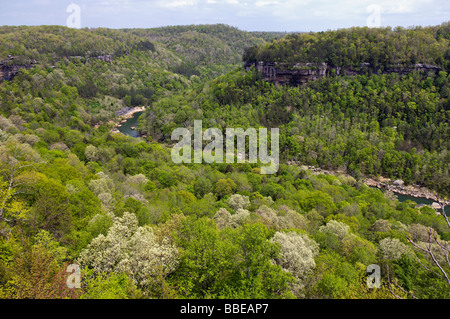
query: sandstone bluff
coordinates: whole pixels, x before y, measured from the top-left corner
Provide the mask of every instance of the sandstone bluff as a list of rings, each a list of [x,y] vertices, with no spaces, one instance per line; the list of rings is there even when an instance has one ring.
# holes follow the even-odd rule
[[[353,76],[361,74],[375,74],[379,72],[386,74],[396,73],[402,76],[414,71],[431,72],[438,73],[441,69],[439,66],[426,64],[417,64],[409,66],[398,65],[387,67],[382,70],[371,67],[370,63],[362,63],[357,67],[333,67],[324,62],[322,63],[297,63],[293,65],[283,63],[258,61],[260,62],[251,62],[245,61],[243,67],[247,70],[254,66],[262,75],[265,80],[276,85],[301,85],[318,79],[325,76],[331,76],[348,75]]]

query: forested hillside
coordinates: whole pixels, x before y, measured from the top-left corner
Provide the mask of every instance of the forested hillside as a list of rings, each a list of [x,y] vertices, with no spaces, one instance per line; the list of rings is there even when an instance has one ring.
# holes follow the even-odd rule
[[[443,200],[450,190],[448,36],[448,24],[435,27],[403,30],[400,44],[388,29],[350,29],[299,35],[245,32],[224,25],[167,27],[155,29],[71,29],[53,26],[0,28],[0,57],[3,73],[15,66],[24,66],[11,79],[0,82],[0,298],[397,298],[450,298],[450,286],[445,276],[450,272],[446,248],[450,240],[450,225],[440,211],[427,206],[419,208],[414,202],[399,202],[394,194],[366,186],[362,177],[383,176],[433,188]],[[175,164],[171,159],[171,133],[176,127],[192,128],[194,119],[202,119],[204,128],[213,127],[276,127],[280,129],[281,166],[275,175],[262,175],[258,164]],[[375,63],[436,63],[443,69],[435,75],[413,72],[406,75],[376,73],[353,76],[324,77],[300,87],[276,86],[263,80],[257,69],[244,70],[241,59],[267,59],[289,62],[318,62],[335,54],[330,63],[358,64],[368,58],[368,43],[377,43],[382,57]],[[119,111],[132,106],[146,106],[138,128],[145,137],[134,138],[112,131]],[[375,290],[367,287],[367,266],[380,265],[383,285]],[[66,285],[68,264],[81,266],[81,288],[71,288]],[[334,170],[337,176],[312,173],[306,164]],[[355,59],[344,49],[352,46],[341,38],[359,44]],[[321,51],[332,42],[336,47]]]
[[[101,122],[106,122],[114,118],[115,112],[125,107],[147,105],[170,93],[185,89],[200,81],[198,76],[190,77],[193,73],[208,77],[225,73],[238,65],[245,46],[265,42],[261,37],[232,28],[218,25],[210,27],[211,35],[195,31],[190,27],[186,27],[171,38],[170,45],[166,45],[163,41],[154,44],[152,34],[165,34],[157,29],[136,30],[88,29],[78,30],[57,26],[27,27],[0,27],[0,60],[6,66],[28,66],[31,61],[37,61],[31,68],[18,70],[20,75],[15,81],[5,81],[1,87],[2,112],[9,115],[13,110],[28,122],[45,122],[84,131]],[[179,55],[176,47],[189,43],[186,39],[196,42],[196,52],[187,52]],[[200,51],[210,59],[186,71],[185,66],[193,66]],[[170,27],[166,31],[168,38],[173,33]],[[215,47],[225,50],[214,51]],[[14,99],[9,95],[14,91]],[[203,43],[206,37],[209,42]],[[215,35],[220,31],[220,37]]]
[[[294,64],[300,62],[324,62],[334,66],[344,67],[349,66],[358,66],[362,63],[369,63],[372,68],[385,68],[400,65],[412,65],[419,63],[439,65],[447,72],[450,65],[450,51],[449,47],[450,35],[450,25],[448,22],[441,25],[432,27],[396,28],[365,28],[358,27],[325,32],[294,34],[289,35],[280,40],[260,46],[249,47],[242,58],[246,61],[259,61],[282,62]]]
[[[379,175],[395,179],[399,178],[410,184],[418,183],[447,195],[450,188],[449,161],[449,86],[448,74],[442,71],[434,78],[425,78],[416,72],[401,78],[397,74],[385,75],[361,75],[353,77],[339,77],[325,78],[309,83],[307,87],[276,87],[263,81],[256,70],[250,71],[236,70],[213,80],[200,89],[162,99],[152,105],[143,116],[142,131],[160,141],[170,141],[170,134],[175,127],[192,127],[194,119],[203,119],[204,127],[218,127],[222,129],[229,127],[279,127],[281,132],[280,145],[283,159],[298,161],[304,164],[342,171],[356,177]]]
[[[263,44],[274,39],[283,37],[286,34],[279,32],[245,32],[230,26],[218,24],[219,25],[207,25],[175,26],[152,29],[128,29],[123,31],[128,33],[135,34],[140,36],[165,45],[180,58],[183,62],[170,66],[170,69],[177,73],[187,76],[194,75],[211,78],[220,74],[241,62],[243,53],[245,49],[253,45]]]

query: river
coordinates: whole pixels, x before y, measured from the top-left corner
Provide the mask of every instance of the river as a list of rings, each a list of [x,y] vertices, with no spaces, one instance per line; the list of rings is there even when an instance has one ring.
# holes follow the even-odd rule
[[[137,127],[139,120],[140,115],[144,112],[135,112],[131,118],[127,119],[127,121],[121,124],[121,126],[117,129],[124,134],[134,137],[138,137],[140,136],[138,131],[130,128]],[[395,194],[400,202],[404,202],[408,200],[414,201],[418,204],[422,204],[431,205],[434,201],[429,199],[420,197],[416,197],[395,193]],[[445,212],[447,216],[450,216],[450,205],[445,207]]]
[[[408,200],[414,201],[415,202],[419,204],[423,204],[430,205],[435,201],[426,198],[418,197],[414,197],[406,195],[395,193],[395,194],[400,202],[404,202]],[[450,207],[448,204],[445,208],[445,212],[447,216],[450,216]]]
[[[423,197],[416,197],[408,195],[401,194],[396,192],[392,192],[396,195],[397,199],[401,202],[404,202],[408,200],[415,202],[418,204],[423,204],[431,206],[432,203],[436,201]],[[450,205],[447,205],[444,210],[447,216],[450,216]],[[378,187],[370,186],[368,185],[370,188],[379,189]]]
[[[126,120],[127,121],[123,123],[122,122],[120,127],[118,127],[118,129],[121,133],[134,137],[138,137],[140,136],[138,131],[137,130],[133,130],[132,127],[137,127],[140,115],[144,112],[135,112],[132,117]]]

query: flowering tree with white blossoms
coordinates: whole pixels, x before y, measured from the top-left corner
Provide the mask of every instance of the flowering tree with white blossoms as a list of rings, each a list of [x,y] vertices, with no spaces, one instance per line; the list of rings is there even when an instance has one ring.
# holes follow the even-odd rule
[[[296,278],[296,282],[293,286],[292,289],[295,294],[300,297],[302,296],[302,292],[304,288],[304,281],[307,276],[312,273],[312,270],[316,267],[315,258],[319,253],[319,244],[305,234],[299,234],[293,231],[288,233],[280,232],[276,232],[271,241],[280,245],[280,254],[275,262],[285,270],[291,273]]]
[[[93,269],[95,273],[108,272],[127,273],[137,285],[142,287],[149,283],[150,278],[160,275],[160,272],[167,274],[174,271],[178,263],[178,253],[177,248],[170,243],[168,239],[158,240],[151,227],[149,225],[138,227],[138,221],[135,215],[127,212],[125,212],[122,218],[117,218],[109,230],[106,236],[102,234],[95,238],[80,254],[78,261],[82,266],[87,266]]]

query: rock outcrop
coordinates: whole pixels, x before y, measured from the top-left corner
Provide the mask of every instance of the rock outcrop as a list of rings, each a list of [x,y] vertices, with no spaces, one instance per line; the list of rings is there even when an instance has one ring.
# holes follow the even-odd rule
[[[5,80],[9,81],[13,79],[20,69],[29,69],[33,67],[37,62],[34,60],[29,61],[29,63],[25,65],[19,64],[14,63],[14,61],[15,57],[9,55],[7,59],[7,60],[0,61],[0,82]]]
[[[91,59],[89,58],[93,58],[101,60],[105,62],[112,63],[113,57],[112,55],[97,55],[99,56],[94,56],[90,57],[86,56],[68,56],[68,59],[73,60],[85,61]]]
[[[0,60],[0,82],[5,81],[11,81],[17,74],[20,69],[30,69],[36,64],[37,64],[36,60],[31,60],[27,63],[19,62],[14,61],[19,57],[8,55],[7,59]],[[111,64],[113,59],[112,55],[100,55],[92,57]],[[72,60],[81,60],[84,58],[81,56],[69,56],[68,58]],[[51,67],[54,68],[54,66]]]
[[[359,67],[332,67],[325,63],[298,63],[294,65],[289,65],[284,63],[270,62],[245,62],[244,66],[247,70],[253,66],[261,73],[264,79],[277,85],[282,85],[286,84],[293,85],[301,85],[318,79],[325,76],[338,75],[348,75],[352,76],[362,74],[376,73],[380,70],[371,67],[370,63],[361,63]],[[414,70],[428,72],[438,72],[442,69],[438,66],[425,64],[416,64],[412,66],[402,66],[402,65],[387,67],[382,72],[386,74],[397,73],[401,75],[406,75]]]
[[[112,63],[112,55],[99,55],[101,56],[97,56],[96,58],[105,62]]]

